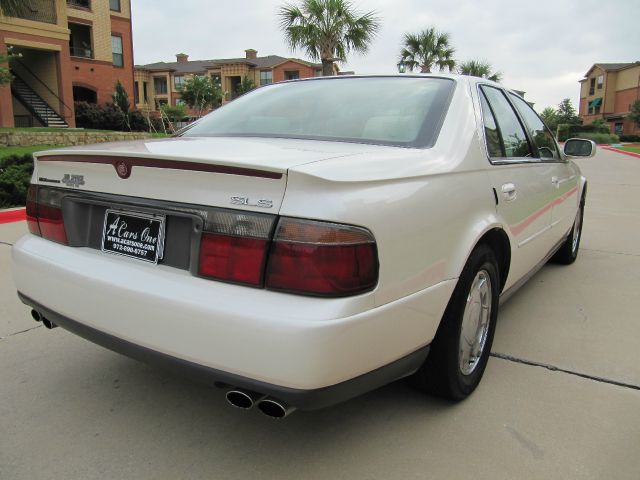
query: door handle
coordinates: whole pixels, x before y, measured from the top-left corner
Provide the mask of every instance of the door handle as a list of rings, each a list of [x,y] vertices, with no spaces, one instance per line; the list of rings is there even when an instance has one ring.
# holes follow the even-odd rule
[[[501,189],[503,196],[506,201],[512,201],[516,199],[517,197],[517,193],[515,185],[512,183],[507,183],[502,185]]]
[[[557,188],[559,188],[560,185],[560,181],[558,177],[554,176],[551,179],[551,183]]]

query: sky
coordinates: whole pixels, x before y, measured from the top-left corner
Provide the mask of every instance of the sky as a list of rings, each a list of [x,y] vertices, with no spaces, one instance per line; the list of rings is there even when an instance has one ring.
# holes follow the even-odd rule
[[[456,60],[485,59],[504,76],[502,82],[508,88],[526,91],[526,100],[534,103],[538,112],[548,106],[556,107],[564,98],[569,98],[577,109],[579,94],[579,82],[594,63],[614,63],[640,61],[640,0],[481,0],[357,0],[352,2],[359,12],[375,11],[381,21],[381,28],[366,54],[351,54],[340,68],[362,74],[397,73],[398,56],[404,33],[416,33],[431,26],[450,35]],[[136,64],[175,60],[175,53],[188,53],[190,60],[242,57],[245,49],[255,48],[260,56],[271,54],[305,59],[304,51],[290,51],[279,28],[277,13],[284,0],[181,0],[132,0],[134,59]]]

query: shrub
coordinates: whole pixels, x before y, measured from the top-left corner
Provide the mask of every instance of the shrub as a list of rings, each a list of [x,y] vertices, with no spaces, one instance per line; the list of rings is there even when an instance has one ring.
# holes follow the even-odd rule
[[[575,137],[583,138],[592,140],[599,144],[603,144],[618,143],[620,140],[618,136],[613,134],[583,132],[579,132]]]
[[[75,110],[76,126],[82,128],[109,130],[115,130],[124,131],[126,127],[124,116],[122,112],[117,107],[112,104],[108,104],[103,106],[84,102],[75,102],[74,106]]]
[[[620,137],[620,141],[625,142],[640,142],[640,135],[621,135]]]
[[[574,138],[578,137],[583,138],[588,138],[586,134],[598,134],[611,135],[610,130],[608,126],[597,123],[595,124],[580,125],[562,124],[558,125],[558,141],[565,141],[569,138]]]
[[[0,159],[0,208],[6,208],[14,206],[21,206],[25,205],[27,191],[33,171],[33,158],[31,154],[25,155],[13,155]]]

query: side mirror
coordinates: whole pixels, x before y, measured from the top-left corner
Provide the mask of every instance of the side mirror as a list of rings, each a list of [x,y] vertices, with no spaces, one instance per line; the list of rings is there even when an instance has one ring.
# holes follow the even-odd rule
[[[596,152],[596,144],[592,140],[576,138],[571,138],[566,141],[564,145],[564,154],[570,157],[593,157]]]

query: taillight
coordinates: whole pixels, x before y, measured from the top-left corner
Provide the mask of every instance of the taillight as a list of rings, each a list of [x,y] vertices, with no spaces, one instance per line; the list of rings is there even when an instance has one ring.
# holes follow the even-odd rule
[[[374,288],[378,279],[378,267],[377,250],[374,238],[368,230],[358,227],[316,221],[282,218],[279,223],[275,233],[267,267],[265,282],[267,288],[303,294],[325,296],[344,296],[358,294]]]
[[[233,211],[215,211],[208,214],[201,240],[199,259],[199,275],[220,280],[257,286],[262,286],[265,262],[270,242],[270,238],[275,217],[270,215],[256,214]]]
[[[31,233],[56,242],[64,244],[68,244],[61,207],[63,192],[59,190],[33,185],[29,187],[26,210],[28,227]]]
[[[26,206],[26,216],[28,228],[31,234],[40,236],[41,234],[38,222],[38,207],[37,203],[38,189],[38,185],[30,185],[28,189],[27,195]]]

